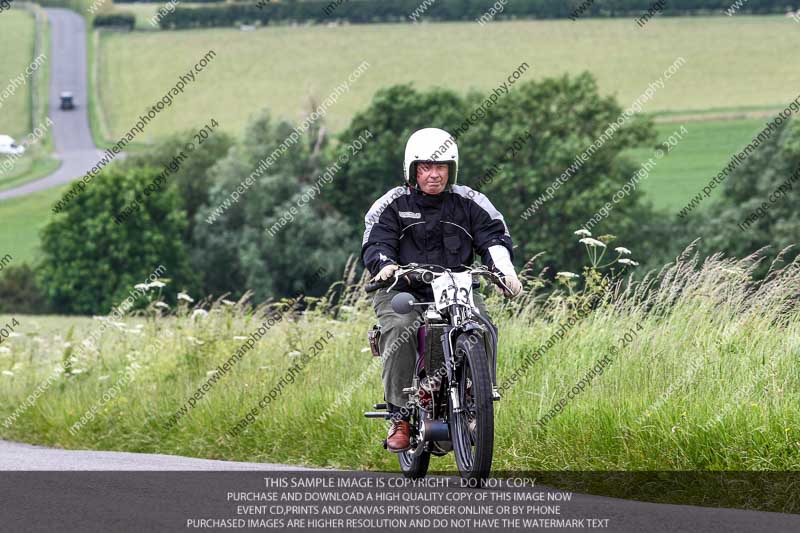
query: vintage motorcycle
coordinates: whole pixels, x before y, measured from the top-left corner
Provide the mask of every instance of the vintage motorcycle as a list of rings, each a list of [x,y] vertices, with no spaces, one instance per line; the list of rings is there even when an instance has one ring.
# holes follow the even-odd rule
[[[388,293],[403,276],[412,287],[429,283],[434,293],[434,302],[416,302],[411,293],[401,292],[393,297],[391,304],[394,312],[401,314],[421,312],[422,325],[416,330],[419,344],[415,376],[410,387],[403,390],[410,398],[404,407],[410,413],[411,449],[397,454],[402,472],[407,478],[420,478],[426,476],[431,455],[443,456],[453,450],[461,478],[482,483],[490,475],[494,440],[494,401],[501,399],[496,386],[497,333],[488,320],[478,312],[474,302],[473,289],[479,286],[479,277],[485,277],[508,291],[501,276],[483,267],[475,267],[456,272],[438,266],[411,263],[396,270],[394,280],[368,283],[365,291],[372,292],[386,288]],[[367,418],[390,419],[386,403],[380,403],[373,406],[381,411],[365,412]],[[375,325],[369,334],[373,355],[380,356],[378,350],[379,326]]]

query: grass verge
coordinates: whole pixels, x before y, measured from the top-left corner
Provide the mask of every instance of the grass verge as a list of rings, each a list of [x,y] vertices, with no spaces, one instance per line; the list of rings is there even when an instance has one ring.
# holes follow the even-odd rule
[[[35,193],[29,195],[0,202],[0,219],[3,225],[3,230],[0,234],[0,253],[5,254],[11,254],[18,263],[27,262],[32,263],[37,259],[39,244],[39,231],[49,222],[51,214],[51,208],[68,187],[63,186]]]
[[[761,284],[750,278],[758,259],[698,261],[688,253],[672,266],[636,285],[613,285],[599,306],[551,343],[555,331],[574,314],[575,295],[558,291],[547,297],[503,302],[490,295],[487,303],[501,334],[498,374],[502,385],[518,374],[496,409],[495,471],[797,471],[800,467],[800,367],[800,321],[796,297],[800,288],[800,262],[772,272]],[[359,286],[344,287],[349,296],[333,306],[324,298],[304,313],[287,313],[277,305],[270,310],[282,317],[228,372],[216,372],[263,322],[264,308],[254,312],[239,304],[202,305],[206,311],[193,311],[184,304],[166,315],[152,303],[140,318],[109,321],[83,319],[67,328],[68,320],[18,316],[20,336],[9,340],[0,358],[0,434],[3,438],[67,448],[162,453],[207,458],[335,467],[362,470],[397,470],[396,458],[380,447],[386,427],[361,415],[382,397],[379,367],[368,353],[365,333],[374,320],[370,301],[360,297]],[[798,512],[795,497],[724,489],[704,495],[703,503]],[[559,414],[548,416],[569,390],[607,355],[612,362],[580,393],[569,399]],[[274,396],[237,437],[230,429],[270,393]],[[654,500],[701,504],[696,485],[687,494],[651,495]],[[68,367],[31,405],[24,406],[33,391],[66,362]],[[452,455],[433,461],[436,470],[453,470]],[[102,327],[98,341],[85,350],[77,350],[83,340]],[[610,485],[593,489],[601,494],[618,490]],[[543,345],[541,358],[532,361],[531,354]],[[302,362],[301,370],[288,377],[288,370]]]

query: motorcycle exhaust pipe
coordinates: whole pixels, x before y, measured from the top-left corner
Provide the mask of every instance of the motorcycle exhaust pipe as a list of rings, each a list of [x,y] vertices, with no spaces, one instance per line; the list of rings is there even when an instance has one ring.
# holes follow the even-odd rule
[[[425,419],[420,429],[420,438],[423,442],[440,441],[451,441],[448,423],[438,420]]]

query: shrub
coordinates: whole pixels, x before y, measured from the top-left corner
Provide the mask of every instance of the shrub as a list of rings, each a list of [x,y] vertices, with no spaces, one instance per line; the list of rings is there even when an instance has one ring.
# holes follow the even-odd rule
[[[43,314],[49,311],[45,296],[37,281],[34,269],[27,264],[8,267],[0,278],[0,313],[31,314]]]
[[[135,27],[135,16],[133,13],[121,11],[112,11],[110,12],[96,15],[93,22],[93,27],[104,27],[125,28],[130,31]]]

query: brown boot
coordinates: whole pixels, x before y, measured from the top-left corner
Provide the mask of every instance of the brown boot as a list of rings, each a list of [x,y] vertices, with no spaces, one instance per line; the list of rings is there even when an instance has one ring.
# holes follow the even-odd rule
[[[392,421],[387,438],[387,450],[393,453],[399,453],[408,450],[410,447],[410,426],[407,421],[400,419],[401,420]]]

